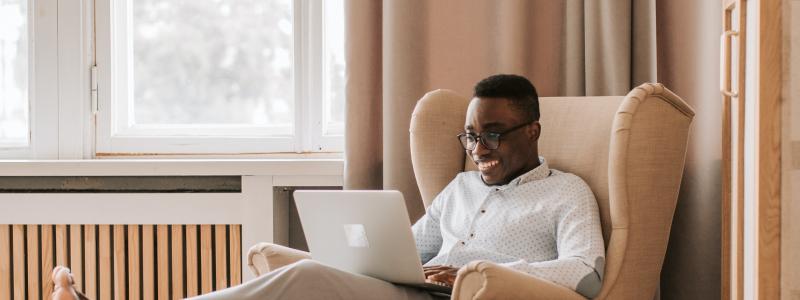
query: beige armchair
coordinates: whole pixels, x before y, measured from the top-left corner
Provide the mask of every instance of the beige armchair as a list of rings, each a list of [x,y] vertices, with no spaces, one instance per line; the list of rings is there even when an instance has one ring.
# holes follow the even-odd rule
[[[660,84],[643,84],[624,96],[592,97],[544,97],[540,99],[542,132],[539,144],[540,154],[545,157],[552,168],[576,174],[583,178],[593,190],[599,205],[607,254],[602,289],[597,299],[652,299],[657,288],[683,170],[689,128],[694,112],[684,101]],[[426,207],[458,172],[476,169],[466,156],[454,137],[463,130],[466,109],[469,99],[446,90],[437,90],[427,94],[418,102],[412,117],[410,129],[412,160],[417,181]],[[580,294],[545,280],[509,269],[487,261],[474,261],[463,267],[458,274],[452,299],[584,299]],[[257,275],[309,256],[304,252],[262,242],[250,249],[249,265]]]

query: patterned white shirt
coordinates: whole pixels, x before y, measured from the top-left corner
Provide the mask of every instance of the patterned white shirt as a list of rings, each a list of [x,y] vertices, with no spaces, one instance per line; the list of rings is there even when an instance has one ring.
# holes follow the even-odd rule
[[[590,298],[599,292],[602,280],[605,253],[597,204],[593,194],[587,184],[578,176],[549,168],[545,160],[540,157],[541,165],[502,186],[486,186],[477,171],[460,173],[434,200],[427,209],[425,215],[413,225],[412,229],[422,262],[426,265],[447,265],[460,267],[473,260],[488,260],[569,288]]]

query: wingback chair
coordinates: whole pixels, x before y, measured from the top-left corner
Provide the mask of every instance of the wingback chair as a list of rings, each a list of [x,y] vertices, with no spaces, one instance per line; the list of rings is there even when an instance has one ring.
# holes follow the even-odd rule
[[[684,166],[689,127],[694,115],[692,108],[661,84],[643,84],[624,96],[584,97],[540,97],[542,133],[539,142],[540,153],[552,168],[576,174],[586,181],[594,193],[598,203],[606,249],[606,262],[601,293],[594,299],[652,299],[657,289]],[[454,137],[462,131],[469,99],[447,90],[436,90],[425,95],[417,104],[412,116],[410,129],[412,161],[417,182],[425,205],[429,205],[440,191],[460,172],[476,169]],[[451,299],[584,299],[580,294],[551,282],[486,261],[473,261],[459,270]],[[269,243],[262,243],[251,247],[248,261],[251,269],[257,275],[307,257],[308,253]]]

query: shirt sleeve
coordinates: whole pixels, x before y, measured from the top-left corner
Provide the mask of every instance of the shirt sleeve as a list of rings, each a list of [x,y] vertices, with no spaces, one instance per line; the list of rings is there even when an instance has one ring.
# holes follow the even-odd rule
[[[412,232],[414,237],[417,250],[420,256],[422,264],[424,264],[436,256],[440,250],[442,243],[442,239],[440,221],[443,203],[452,195],[451,190],[454,183],[459,177],[458,175],[454,180],[449,183],[437,196],[426,210],[426,212],[412,227]]]
[[[597,203],[590,189],[582,180],[578,179],[574,184],[570,184],[565,187],[562,198],[564,204],[560,208],[555,221],[556,242],[558,253],[557,259],[549,261],[531,262],[520,260],[502,264],[513,269],[544,279],[574,290],[588,298],[594,298],[600,291],[605,263],[604,258],[605,252]]]

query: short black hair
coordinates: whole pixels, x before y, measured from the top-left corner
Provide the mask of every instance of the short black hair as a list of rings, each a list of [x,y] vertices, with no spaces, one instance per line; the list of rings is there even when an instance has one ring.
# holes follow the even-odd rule
[[[525,116],[526,119],[531,122],[539,120],[540,115],[538,95],[536,90],[532,83],[526,78],[522,76],[509,74],[497,74],[486,78],[477,83],[474,88],[474,93],[473,97],[486,98],[505,98],[511,101],[513,107]]]

